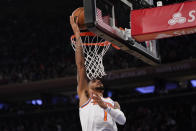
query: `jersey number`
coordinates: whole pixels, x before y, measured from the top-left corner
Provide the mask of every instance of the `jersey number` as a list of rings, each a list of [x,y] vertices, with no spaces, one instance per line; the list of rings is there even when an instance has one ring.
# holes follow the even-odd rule
[[[104,111],[104,121],[107,121],[107,113],[108,112]]]

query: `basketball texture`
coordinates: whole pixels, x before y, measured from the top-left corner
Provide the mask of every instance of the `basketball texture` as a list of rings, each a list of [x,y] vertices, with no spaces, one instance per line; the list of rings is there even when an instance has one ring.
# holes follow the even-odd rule
[[[84,22],[84,8],[82,7],[78,8],[77,9],[73,11],[72,16],[77,17],[78,17],[78,26],[80,30],[84,30],[87,29]]]

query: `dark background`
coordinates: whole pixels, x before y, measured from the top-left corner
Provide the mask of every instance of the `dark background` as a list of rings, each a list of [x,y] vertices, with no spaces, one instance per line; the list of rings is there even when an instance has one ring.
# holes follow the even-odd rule
[[[70,37],[73,33],[69,23],[69,17],[75,9],[82,6],[82,0],[63,1],[45,0],[2,0],[0,3],[0,100],[0,131],[77,131],[81,129],[78,113],[78,99],[76,93],[76,69],[74,56],[74,52],[70,44]],[[148,65],[128,54],[111,48],[104,58],[104,64],[106,71],[111,77],[106,78],[104,82],[106,88],[104,96],[110,96],[115,100],[119,101],[121,107],[127,118],[126,126],[118,126],[119,131],[176,131],[195,130],[196,115],[195,112],[195,89],[190,81],[196,78],[195,74],[196,70],[195,54],[196,45],[195,34],[190,35],[182,36],[158,40],[162,61],[160,65],[156,67]],[[155,89],[154,93],[146,94],[136,91],[137,87],[154,85]],[[139,0],[135,0],[133,3],[135,9],[150,8],[146,4]],[[185,0],[163,0],[163,5],[178,3]],[[123,9],[118,12],[124,13]],[[168,88],[168,83],[172,83]],[[162,72],[156,71],[161,69]]]

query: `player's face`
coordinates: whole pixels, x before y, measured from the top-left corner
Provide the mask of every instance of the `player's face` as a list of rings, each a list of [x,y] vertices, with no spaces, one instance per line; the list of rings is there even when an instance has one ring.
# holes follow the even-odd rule
[[[101,80],[97,79],[94,79],[89,82],[89,86],[90,90],[97,92],[102,92],[103,94],[104,89],[103,82],[102,84]]]

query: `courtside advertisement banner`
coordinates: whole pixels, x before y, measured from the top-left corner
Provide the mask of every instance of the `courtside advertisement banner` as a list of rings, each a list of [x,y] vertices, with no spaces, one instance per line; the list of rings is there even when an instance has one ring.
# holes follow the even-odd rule
[[[136,10],[131,11],[131,34],[133,38],[140,42],[157,39],[165,38],[183,35],[196,33],[196,1],[191,1],[193,2],[186,2],[178,4],[174,4],[172,5],[153,8]]]

